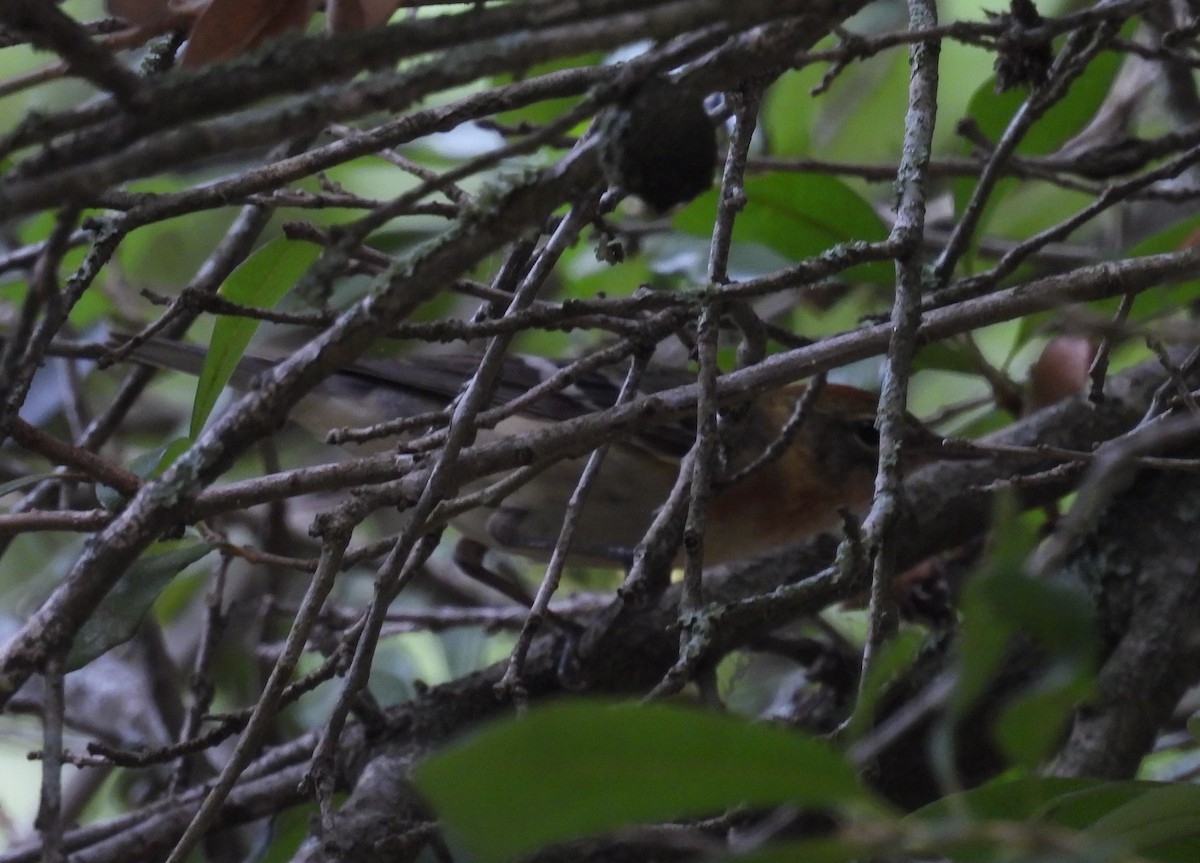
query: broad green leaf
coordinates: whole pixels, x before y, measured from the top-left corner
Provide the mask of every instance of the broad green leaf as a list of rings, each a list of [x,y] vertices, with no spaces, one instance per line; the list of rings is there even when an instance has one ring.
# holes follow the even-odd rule
[[[176,620],[189,609],[194,607],[195,600],[209,584],[208,574],[201,568],[185,570],[167,583],[155,601],[153,611],[156,620],[163,624],[168,624]]]
[[[1092,203],[1092,197],[1075,190],[1067,190],[1040,184],[1026,182],[1017,185],[1004,200],[1003,205],[989,211],[988,224],[989,233],[996,236],[1014,238],[1026,238],[1056,226],[1065,220],[1073,217],[1082,209]],[[1016,269],[1011,277],[1015,281],[1031,279],[1044,272],[1029,262]],[[1085,227],[1081,241],[1088,231]]]
[[[576,96],[544,100],[497,114],[495,119],[502,124],[513,125],[521,124],[544,125],[552,122],[576,104],[583,97],[582,93]],[[525,79],[551,74],[563,70],[598,65],[602,59],[599,53],[594,52],[580,56],[556,58],[545,62],[536,64],[522,74],[520,78]],[[509,74],[493,76],[493,83],[498,86],[513,83],[517,79]]]
[[[1198,281],[1192,280],[1175,284],[1163,285],[1160,289],[1139,294],[1134,303],[1131,314],[1131,320],[1154,320],[1183,313],[1191,307],[1197,295]],[[1200,215],[1180,221],[1138,243],[1125,254],[1126,258],[1173,252],[1197,246],[1200,242]],[[1117,300],[1096,306],[1107,313],[1116,308]]]
[[[1042,646],[1065,658],[1089,662],[1095,655],[1096,640],[1093,622],[1093,606],[1083,589],[1046,579],[1033,578],[1009,569],[983,587],[993,608],[1011,622],[1016,630],[1032,637]]]
[[[916,632],[906,631],[889,641],[871,666],[852,715],[846,725],[844,735],[847,740],[855,740],[861,737],[870,727],[875,717],[876,705],[899,675],[911,668],[926,640],[924,636]]]
[[[975,788],[934,802],[907,816],[906,820],[935,820],[944,819],[966,811],[975,819],[1005,821],[1047,820],[1080,830],[1104,814],[1142,792],[1142,788],[1128,790],[1123,786],[1143,783],[1115,783],[1104,780],[1023,776],[998,778]]]
[[[1051,154],[1083,129],[1095,114],[1109,91],[1123,58],[1115,52],[1101,52],[1091,63],[1086,71],[1075,79],[1064,97],[1047,110],[1028,130],[1016,148],[1017,155],[1032,156]],[[979,86],[969,103],[968,115],[976,124],[986,139],[993,143],[999,140],[1017,112],[1030,96],[1024,88],[1014,88],[1001,93],[996,93],[994,77]],[[997,183],[986,205],[986,213],[990,213],[1020,185],[1016,180],[1007,179]],[[975,180],[963,176],[953,183],[956,212],[961,213],[975,186]],[[990,218],[986,214],[980,225],[986,225]]]
[[[756,176],[745,182],[747,203],[734,222],[733,239],[735,243],[756,243],[767,246],[789,261],[797,261],[815,256],[840,243],[852,241],[880,241],[886,238],[888,231],[869,203],[840,180],[826,175],[781,173]],[[674,216],[673,223],[677,229],[699,237],[710,237],[719,189],[713,189],[698,198]],[[885,285],[894,284],[894,269],[889,262],[859,265],[847,271],[845,277]]]
[[[580,244],[563,255],[559,270],[563,278],[563,296],[572,299],[592,300],[599,296],[627,296],[633,294],[640,286],[651,282],[654,277],[645,254],[636,254],[618,264],[608,264],[597,259],[597,247],[602,240],[594,239],[588,244]]]
[[[1124,56],[1116,52],[1106,51],[1094,58],[1085,72],[1075,78],[1065,96],[1048,109],[1031,127],[1018,145],[1016,151],[1020,155],[1044,155],[1055,151],[1084,128],[1092,119],[1107,95]],[[999,139],[1021,106],[1030,96],[1024,88],[1014,88],[997,94],[994,81],[993,77],[982,84],[971,98],[968,113],[988,140],[994,143]]]
[[[992,667],[1014,634],[1028,636],[1059,659],[1089,669],[1095,656],[1096,643],[1091,602],[1081,588],[1050,580],[1029,577],[1024,573],[1025,562],[1036,541],[1037,526],[1031,518],[1018,515],[1011,503],[1006,503],[996,518],[988,568],[969,581],[964,594],[962,650],[963,663],[958,704],[965,705],[972,701],[974,688],[984,685]]]
[[[1186,247],[1193,247],[1197,245],[1200,234],[1200,216],[1193,216],[1177,222],[1143,239],[1128,250],[1127,257],[1137,257],[1174,252]]]
[[[762,128],[771,155],[779,157],[792,157],[810,154],[809,131],[818,102],[811,94],[812,88],[819,84],[823,70],[814,64],[800,70],[786,72],[770,86],[765,96],[762,114]]]
[[[1189,863],[1200,858],[1195,828],[1196,786],[1181,786],[1187,789],[1178,799],[1171,794],[1176,786],[1144,781],[1118,781],[1027,776],[1014,779],[995,780],[970,791],[934,803],[908,816],[905,821],[934,825],[940,820],[960,818],[965,808],[973,821],[985,826],[989,822],[1040,823],[1083,832],[1096,843],[1080,848],[1094,860],[1128,859],[1127,851],[1136,851],[1142,859],[1152,859],[1170,863]],[[1011,859],[1012,843],[1001,843],[1009,855],[1000,859]],[[1167,795],[1166,806],[1158,795]]]
[[[1011,805],[1016,800],[1072,797],[1072,788],[1084,788],[1085,796],[1091,787],[1132,786],[1136,783],[1098,783],[1092,780],[1032,779],[986,785],[987,795],[980,788],[925,807],[895,824],[877,825],[869,822],[844,825],[835,835],[818,839],[768,846],[744,855],[728,858],[743,863],[854,863],[865,860],[890,859],[951,860],[957,863],[1072,863],[1127,863],[1129,856],[1121,843],[1065,833],[1064,829],[1085,827],[1039,817],[1037,806]],[[1107,796],[1112,806],[1144,792],[1143,788],[1132,787]],[[997,804],[984,814],[974,805],[966,815],[963,806],[984,795]],[[1058,840],[1051,845],[1045,840],[1049,834]]]
[[[986,688],[1009,647],[1017,623],[995,606],[997,601],[1004,602],[1004,586],[1011,581],[1024,578],[1023,571],[1025,559],[1035,543],[1034,529],[1021,521],[1012,502],[1002,498],[993,521],[992,552],[986,568],[968,580],[964,590],[962,605],[963,623],[959,647],[959,679],[954,696],[954,704],[959,715],[965,714]]]
[[[1172,783],[1151,788],[1098,820],[1088,830],[1090,835],[1119,840],[1143,856],[1154,858],[1156,846],[1170,847],[1171,859],[1180,859],[1177,855],[1190,848],[1193,860],[1200,859],[1200,786],[1183,783]]]
[[[935,838],[923,846],[930,852],[939,852],[956,861],[1011,861],[1018,842],[1013,831],[1020,825],[1040,825],[1082,832],[1071,854],[1062,848],[1051,857],[1035,858],[1063,863],[1076,860],[1094,863],[1111,860],[1129,860],[1129,850],[1135,850],[1145,858],[1171,863],[1189,863],[1197,859],[1195,842],[1187,835],[1174,836],[1155,847],[1132,848],[1127,836],[1111,834],[1099,827],[1130,807],[1138,808],[1144,798],[1169,787],[1160,783],[1028,776],[1004,778],[936,802],[907,816],[901,827],[915,827],[913,835],[937,837],[958,825],[964,835],[972,831],[996,840],[994,846],[984,845],[972,850],[953,848]],[[989,826],[997,823],[1007,825],[999,833]],[[1190,848],[1191,856],[1179,856]]]
[[[318,257],[320,249],[314,245],[277,238],[259,249],[238,267],[220,289],[220,295],[231,302],[261,308],[271,308],[291,288]],[[198,382],[191,420],[190,433],[193,438],[199,435],[221,391],[228,382],[259,325],[258,320],[221,315],[217,318],[203,368]]]
[[[568,702],[532,710],[524,716],[497,723],[432,756],[414,770],[415,785],[432,804],[450,831],[481,861],[503,861],[546,845],[641,823],[696,816],[739,805],[764,806],[786,803],[823,807],[854,806],[882,811],[877,801],[861,788],[851,767],[829,746],[800,734],[723,715],[669,705],[613,705],[596,702]]]
[[[995,723],[994,736],[1011,762],[1032,769],[1036,768],[1058,745],[1077,705],[1088,698],[1093,692],[1093,679],[1089,668],[1079,663],[1059,661],[1052,664],[1031,689],[1016,697],[1010,702]]]
[[[979,372],[979,363],[959,344],[953,340],[945,339],[921,346],[913,362],[914,371],[933,370],[949,371],[973,376]]]
[[[907,52],[897,51],[867,59],[848,74],[839,75],[828,92],[818,100],[820,113],[815,126],[819,135],[816,152],[825,159],[870,162],[893,162],[902,142],[910,73]]]
[[[256,863],[286,863],[296,859],[301,847],[310,834],[312,827],[312,820],[317,814],[317,806],[313,804],[284,808],[271,819],[270,842],[262,850],[261,854],[254,857]]]
[[[1085,597],[1066,587],[1031,578],[1012,569],[973,579],[963,613],[964,629],[961,653],[961,676],[954,704],[964,713],[986,687],[992,674],[1018,634],[1030,637],[1054,657],[1040,685],[1054,685],[1062,688],[1055,712],[1057,719],[1065,719],[1066,701],[1084,696],[1089,689],[1096,643],[1090,605]],[[1047,712],[1025,718],[1049,724],[1053,717]],[[1043,707],[1050,712],[1050,702],[1042,700]],[[1033,737],[1025,737],[1026,742],[1033,746]],[[1053,733],[1046,727],[1040,733]]]
[[[1084,779],[1062,779],[1047,777],[1029,777],[1026,781],[1032,784],[1043,786],[1052,791],[1057,790],[1032,814],[1036,817],[1063,826],[1081,830],[1096,822],[1114,810],[1160,786],[1156,783],[1135,780],[1125,781],[1115,781]]]
[[[129,640],[165,586],[183,569],[202,558],[215,548],[213,543],[190,540],[177,540],[155,544],[125,572],[75,637],[67,662],[68,671],[80,668],[112,648]]]
[[[956,715],[964,716],[986,690],[1005,657],[1022,638],[1029,639],[1044,652],[1045,664],[1020,694],[1013,696],[991,731],[1011,762],[1033,769],[1055,746],[1075,706],[1090,693],[1093,680],[1096,643],[1091,602],[1081,590],[1047,579],[1033,579],[1024,573],[1025,561],[1036,540],[1035,527],[1029,519],[1017,516],[1013,507],[1008,504],[997,518],[988,568],[969,581],[964,593],[962,638],[960,644],[958,684],[953,700]]]
[[[1141,857],[1163,863],[1193,863],[1200,858],[1200,842],[1193,833],[1176,839],[1169,839],[1143,851]]]

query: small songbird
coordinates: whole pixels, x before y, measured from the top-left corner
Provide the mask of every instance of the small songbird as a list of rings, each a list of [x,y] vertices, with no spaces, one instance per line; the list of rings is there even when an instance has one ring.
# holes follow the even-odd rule
[[[708,565],[745,559],[838,526],[840,509],[863,513],[870,502],[878,459],[879,435],[875,426],[877,394],[831,383],[821,389],[798,430],[772,459],[759,458],[780,436],[806,388],[802,384],[769,392],[736,410],[735,432],[722,441],[724,474],[737,480],[718,484],[710,501],[703,557]],[[575,563],[626,563],[674,483],[680,462],[696,439],[693,417],[640,430],[613,444],[588,497],[573,540],[571,558]],[[478,366],[478,356],[462,354],[360,362],[329,377],[291,412],[293,421],[319,434],[338,427],[367,425],[442,409],[457,395]],[[559,534],[566,505],[582,470],[583,458],[560,461],[494,505],[468,511],[451,522],[464,538],[489,548],[539,559],[547,558]],[[480,430],[479,441],[525,432],[613,406],[620,388],[620,379],[597,371],[526,406],[491,429]],[[504,361],[492,403],[499,406],[527,392],[561,367],[556,362],[539,357],[509,356]],[[197,375],[203,363],[203,349],[187,344],[153,339],[132,350],[131,360]],[[902,447],[906,467],[935,461],[944,441],[911,416],[907,418]],[[641,389],[652,393],[695,380],[686,370],[651,367],[643,377]],[[247,355],[240,363],[230,385],[245,390],[275,362]],[[395,446],[395,441],[375,441],[372,450]]]

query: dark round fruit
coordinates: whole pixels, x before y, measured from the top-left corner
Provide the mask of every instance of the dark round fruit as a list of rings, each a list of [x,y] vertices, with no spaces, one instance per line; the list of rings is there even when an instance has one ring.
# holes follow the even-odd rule
[[[664,78],[653,78],[642,84],[626,102],[611,109],[601,122],[600,162],[608,183],[638,197],[659,212],[691,200],[711,187],[717,154],[716,130],[704,109],[702,101]]]

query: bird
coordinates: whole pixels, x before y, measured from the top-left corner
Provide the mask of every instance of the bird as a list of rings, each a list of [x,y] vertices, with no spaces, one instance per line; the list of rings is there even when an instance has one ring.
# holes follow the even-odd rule
[[[619,105],[611,106],[597,118],[596,128],[600,138],[599,159],[601,168],[609,185],[637,196],[655,212],[661,214],[690,201],[711,188],[718,151],[715,129],[700,98],[664,77],[653,77],[644,81]]]
[[[876,392],[833,383],[821,386],[794,435],[774,448],[806,390],[805,383],[779,388],[728,410],[721,444],[724,479],[719,479],[710,500],[703,549],[705,566],[744,560],[840,526],[844,512],[863,513],[870,504],[879,457]],[[675,481],[680,462],[696,440],[696,420],[693,416],[643,429],[613,444],[589,493],[574,534],[569,561],[583,565],[626,565]],[[360,361],[329,376],[291,411],[291,420],[321,436],[334,428],[368,425],[445,409],[479,367],[480,356],[463,353]],[[472,561],[484,548],[542,561],[548,559],[559,534],[566,505],[576,485],[585,459],[561,460],[494,505],[469,510],[450,521],[470,548],[461,558]],[[530,403],[491,429],[480,429],[479,443],[537,429],[613,406],[620,390],[620,378],[600,369]],[[493,407],[513,400],[561,369],[562,364],[548,358],[510,354],[504,358],[493,397]],[[153,338],[134,346],[126,358],[138,363],[199,375],[205,350],[189,343]],[[944,439],[906,413],[901,444],[906,469],[942,458]],[[650,365],[641,378],[640,390],[649,394],[696,380],[687,370]],[[272,359],[248,354],[241,359],[229,385],[244,391],[276,364]],[[395,447],[395,440],[365,444],[367,453]],[[124,343],[115,335],[111,347]]]

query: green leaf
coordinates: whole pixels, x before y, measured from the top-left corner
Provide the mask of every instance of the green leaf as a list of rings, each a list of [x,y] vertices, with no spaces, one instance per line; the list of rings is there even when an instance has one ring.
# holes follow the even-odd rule
[[[1175,284],[1165,285],[1157,290],[1139,294],[1133,306],[1131,320],[1155,321],[1164,317],[1178,316],[1190,308],[1197,295],[1198,283],[1195,279]],[[1124,255],[1128,258],[1180,251],[1200,245],[1200,215],[1180,221],[1142,240]],[[1117,299],[1097,307],[1103,315],[1116,308]]]
[[[887,230],[869,203],[843,182],[833,177],[815,174],[772,173],[751,178],[745,184],[747,203],[734,223],[733,239],[735,243],[757,243],[768,247],[791,262],[816,256],[835,245],[851,241],[880,241],[887,238]],[[714,189],[701,196],[675,215],[673,223],[678,230],[700,237],[710,237],[719,190]],[[846,278],[891,286],[894,282],[894,271],[891,263],[881,262],[857,266],[847,271]]]
[[[220,296],[234,303],[261,308],[271,308],[294,285],[320,254],[319,246],[277,238],[260,248],[238,267],[220,289]],[[194,438],[199,435],[221,391],[228,382],[259,325],[258,320],[221,315],[216,320],[209,348],[197,386],[189,434]]]
[[[160,476],[193,442],[192,438],[182,437],[174,439],[162,446],[143,453],[132,460],[129,466],[131,472],[144,479]],[[109,486],[101,484],[96,487],[97,499],[101,506],[110,511],[118,511],[123,507],[127,499],[125,495]]]
[[[214,543],[189,540],[178,540],[156,543],[124,573],[75,637],[67,662],[68,671],[80,668],[112,648],[129,640],[165,586],[183,569],[202,558],[215,548]]]
[[[1140,846],[1131,841],[1126,828],[1144,823],[1145,800],[1167,790],[1171,786],[1150,782],[1026,776],[994,780],[977,788],[930,804],[906,817],[900,826],[918,836],[936,837],[923,845],[927,850],[944,854],[954,860],[1011,861],[1018,842],[1013,831],[1021,824],[1031,828],[1031,839],[1041,825],[1083,832],[1072,853],[1062,849],[1050,857],[1035,857],[1060,863],[1077,860],[1092,863],[1130,859],[1130,851],[1136,851],[1142,859],[1154,859],[1169,863],[1191,863],[1198,858],[1194,831],[1184,829],[1150,830],[1149,835],[1166,837]],[[977,847],[974,852],[950,847],[935,838],[952,834],[956,823],[965,837],[972,833],[997,841]],[[1195,804],[1194,800],[1178,802],[1180,812]],[[1005,825],[999,833],[990,827],[989,823]],[[1183,826],[1183,820],[1167,819],[1175,827]]]
[[[1129,826],[1138,826],[1147,798],[1169,793],[1169,787],[1160,783],[1026,776],[1021,778],[996,780],[972,790],[933,803],[895,822],[877,826],[868,822],[845,824],[836,835],[813,840],[772,845],[735,858],[741,863],[839,863],[896,856],[947,859],[962,863],[1011,863],[1015,860],[1061,863],[1102,863],[1130,860],[1130,852],[1165,863],[1194,863],[1199,850],[1193,830],[1168,828],[1166,838],[1138,846],[1129,844],[1124,828],[1110,836],[1106,827],[1128,810]],[[1055,850],[1037,854],[1047,827],[1085,832],[1074,838],[1059,834]],[[1195,805],[1195,793],[1172,804],[1184,818],[1164,818],[1177,828],[1185,825],[1187,808]],[[1164,833],[1156,828],[1147,834],[1157,838]]]
[[[1087,832],[1092,836],[1119,840],[1128,847],[1144,856],[1154,857],[1155,847],[1169,845],[1173,860],[1183,850],[1190,848],[1194,859],[1200,859],[1200,787],[1192,784],[1174,783],[1153,787],[1096,821]]]
[[[1075,78],[1065,96],[1048,109],[1030,128],[1016,148],[1016,154],[1031,156],[1052,153],[1081,131],[1093,118],[1109,92],[1124,57],[1116,52],[1106,51],[1094,58],[1085,72]],[[995,92],[995,81],[993,77],[982,84],[971,98],[968,113],[989,141],[996,143],[1019,109],[1030,96],[1025,90],[1016,88],[1000,93]]]
[[[310,834],[314,817],[318,815],[316,804],[310,804],[286,808],[279,812],[271,819],[269,844],[261,850],[261,854],[251,856],[255,863],[285,863],[295,860],[301,847]]]
[[[998,514],[991,543],[992,553],[987,568],[968,582],[963,602],[962,672],[964,680],[956,702],[963,708],[972,701],[977,689],[983,686],[1013,636],[1020,634],[1029,637],[1059,659],[1081,668],[1090,668],[1096,653],[1096,639],[1093,620],[1094,610],[1088,597],[1080,587],[1051,580],[1031,578],[1024,573],[1025,561],[1037,538],[1037,525],[1030,518],[1018,516],[1010,501]]]
[[[1127,256],[1131,258],[1179,251],[1183,248],[1197,246],[1197,236],[1200,232],[1200,216],[1193,216],[1174,223],[1167,227],[1142,239],[1129,250]]]
[[[820,131],[816,153],[825,159],[870,162],[894,161],[894,155],[901,147],[905,112],[908,101],[909,71],[907,52],[895,51],[866,59],[848,74],[838,75],[826,95],[818,100],[820,112],[814,127]]]
[[[1011,701],[997,720],[994,729],[995,738],[1011,762],[1032,769],[1036,768],[1058,745],[1077,705],[1088,698],[1093,692],[1093,679],[1089,668],[1079,663],[1059,661],[1052,664],[1050,669],[1037,680],[1034,686]]]
[[[1030,636],[1047,649],[1064,658],[1089,662],[1095,655],[1096,641],[1093,619],[1093,608],[1083,588],[1029,576],[1010,569],[983,584],[983,592],[993,611],[1009,622],[1014,630]]]
[[[875,718],[875,708],[890,685],[904,672],[912,667],[926,639],[919,633],[912,631],[904,631],[887,643],[871,666],[852,715],[846,724],[843,737],[848,740],[857,740],[868,731]]]
[[[1003,611],[1005,585],[1022,577],[1025,559],[1037,540],[1033,528],[1021,521],[1011,499],[1001,498],[993,521],[992,554],[985,568],[966,582],[962,604],[962,626],[959,657],[959,681],[954,694],[954,705],[959,716],[964,715],[986,689],[994,672],[1001,662],[1016,631],[1016,623]],[[1002,608],[995,607],[998,600]]]
[[[1001,742],[1008,744],[1007,755],[1019,763],[1033,765],[1051,748],[1073,706],[1091,691],[1096,639],[1088,602],[1076,591],[1008,570],[973,580],[963,609],[964,627],[960,664],[960,683],[953,700],[959,716],[964,715],[985,688],[1018,634],[1030,637],[1051,655],[1052,661],[1027,692],[1028,701],[1015,701],[1000,723]]]
[[[551,123],[579,102],[583,94],[577,96],[543,100],[497,114],[495,118],[497,122],[508,125],[528,124],[538,126]],[[562,57],[535,64],[521,74],[520,78],[524,80],[552,74],[562,70],[598,65],[602,60],[602,55],[596,51],[582,55],[571,57]],[[492,76],[493,84],[497,86],[509,84],[518,79],[510,74]]]
[[[1052,153],[1081,131],[1094,116],[1108,93],[1123,58],[1115,52],[1106,51],[1094,58],[1085,72],[1075,78],[1065,96],[1048,109],[1028,130],[1015,149],[1017,155],[1034,156]],[[997,94],[994,76],[981,84],[969,102],[968,113],[986,139],[994,144],[999,139],[1029,95],[1024,89],[1016,88]],[[995,208],[1021,186],[1015,179],[1005,179],[996,184],[985,206],[985,214],[980,224],[981,229],[987,225]],[[973,178],[961,177],[953,182],[956,213],[961,213],[977,183]]]
[[[907,816],[906,820],[936,820],[948,818],[966,811],[976,820],[1017,821],[1043,820],[1080,830],[1114,808],[1143,792],[1146,783],[1123,783],[1100,780],[1023,775],[996,779],[968,791],[936,801]]]
[[[717,812],[734,805],[765,806],[784,803],[826,807],[853,805],[881,811],[879,803],[861,788],[851,767],[829,746],[800,734],[723,715],[669,705],[612,705],[595,702],[567,702],[531,710],[528,714],[493,725],[429,758],[414,770],[415,786],[428,798],[449,829],[481,861],[504,861],[542,846],[636,824]]]
[[[896,850],[886,846],[885,842],[878,838],[869,829],[859,834],[849,831],[847,835],[778,844],[769,846],[735,858],[739,863],[854,863]]]
[[[45,480],[55,479],[56,474],[53,472],[46,472],[23,476],[0,484],[0,496],[7,495],[24,489],[37,484]]]
[[[1030,519],[1018,517],[1010,502],[996,519],[992,556],[987,568],[969,581],[964,592],[962,633],[959,658],[959,681],[953,697],[954,715],[965,716],[988,686],[1010,650],[1027,638],[1043,651],[1037,675],[1020,694],[1012,697],[991,731],[1010,762],[1034,769],[1057,744],[1075,706],[1092,692],[1096,646],[1092,604],[1080,588],[1046,579],[1034,579],[1024,574],[1025,561],[1036,540],[1036,528]]]
[[[1074,829],[1082,830],[1128,802],[1159,786],[1155,783],[1143,781],[1117,781],[1039,777],[1029,777],[1028,781],[1054,791],[1034,814],[1037,818]]]
[[[809,130],[819,102],[811,96],[811,90],[821,81],[822,69],[814,64],[797,71],[786,72],[769,87],[764,101],[762,126],[771,155],[779,157],[791,157],[808,155],[810,151]]]
[[[913,362],[914,371],[934,370],[947,371],[972,376],[979,373],[979,364],[961,344],[952,340],[946,339],[921,346]]]

